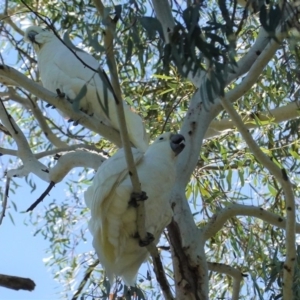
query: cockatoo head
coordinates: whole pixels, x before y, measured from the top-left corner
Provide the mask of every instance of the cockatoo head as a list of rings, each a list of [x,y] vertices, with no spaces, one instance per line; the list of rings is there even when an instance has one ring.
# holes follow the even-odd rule
[[[54,35],[51,30],[46,29],[36,26],[29,26],[25,31],[24,40],[31,43],[33,46],[36,52],[38,53],[39,51],[43,46],[45,44],[53,39]]]
[[[151,149],[151,148],[156,150],[161,149],[161,151],[165,151],[169,148],[172,153],[174,158],[175,157],[181,153],[185,146],[185,140],[184,136],[180,134],[176,134],[168,132],[163,134],[158,137],[148,149],[147,152],[152,150]]]

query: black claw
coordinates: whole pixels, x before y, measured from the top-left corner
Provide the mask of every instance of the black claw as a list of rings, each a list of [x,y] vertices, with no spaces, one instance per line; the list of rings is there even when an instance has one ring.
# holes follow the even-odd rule
[[[74,121],[75,120],[70,119],[66,122],[70,123]]]
[[[141,193],[134,193],[134,191],[131,195],[130,202],[129,200],[129,205],[134,207],[138,207],[139,204],[137,203],[140,201],[144,201],[148,199],[148,197],[146,193],[147,192],[142,191]]]
[[[80,112],[81,111],[86,114],[88,114],[88,110],[86,110],[82,108],[80,108]]]
[[[79,124],[79,120],[75,121],[74,120],[73,126],[77,126]]]
[[[57,95],[59,98],[65,98],[66,94],[65,96],[65,93],[61,92],[60,89],[56,89]]]
[[[49,103],[47,103],[46,106],[47,108],[53,106]]]
[[[55,154],[54,159],[54,160],[58,160],[61,156],[60,154]]]
[[[140,239],[139,242],[139,246],[142,247],[148,246],[151,242],[153,242],[155,238],[154,239],[154,235],[148,232],[147,231],[147,235],[144,240]]]

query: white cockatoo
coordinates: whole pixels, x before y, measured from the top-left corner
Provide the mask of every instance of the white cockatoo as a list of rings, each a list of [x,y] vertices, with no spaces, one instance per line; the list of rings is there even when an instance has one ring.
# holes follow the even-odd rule
[[[115,129],[119,129],[116,107],[114,97],[107,83],[104,83],[99,74],[87,67],[88,66],[95,70],[99,70],[99,64],[95,58],[89,54],[81,50],[80,51],[74,50],[77,55],[86,65],[82,63],[60,39],[58,39],[52,31],[36,26],[31,26],[26,29],[24,39],[32,44],[37,55],[38,61],[38,66],[43,86],[53,92],[59,91],[67,96],[71,100],[75,100],[85,84],[87,86],[86,93],[80,100],[80,108],[87,113],[97,115],[106,120]],[[145,152],[148,147],[148,137],[145,131],[141,117],[131,111],[129,106],[124,103],[124,111],[130,140],[134,146]],[[105,99],[108,103],[105,107]]]
[[[133,189],[128,171],[123,149],[120,149],[117,153],[102,164],[95,175],[92,185],[85,191],[84,196],[87,207],[91,209],[91,218],[89,222],[89,228],[93,236],[93,245],[112,285],[115,276],[121,276],[127,286],[133,286],[140,266],[148,256],[147,248],[139,246],[139,239],[137,235],[137,218],[135,206],[129,203]],[[184,137],[179,134],[164,133],[152,143],[144,154],[136,149],[132,148],[133,155],[142,189],[147,194],[148,198],[145,202],[145,223],[146,231],[153,235],[156,245],[164,228],[170,223],[172,216],[172,210],[170,206],[170,195],[175,176],[176,157],[184,148]]]

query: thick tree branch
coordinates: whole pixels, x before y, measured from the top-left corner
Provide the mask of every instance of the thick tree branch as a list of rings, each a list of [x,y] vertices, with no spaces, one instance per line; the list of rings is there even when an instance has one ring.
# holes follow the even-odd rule
[[[239,270],[228,265],[219,263],[214,263],[208,262],[208,269],[211,271],[225,274],[232,277],[233,279],[232,298],[230,299],[234,300],[238,300],[241,287],[241,283],[243,279],[243,277],[245,277]]]
[[[152,0],[153,5],[157,18],[160,22],[162,26],[164,33],[165,43],[168,44],[170,43],[170,34],[172,34],[175,24],[174,18],[173,18],[170,5],[168,0]]]
[[[25,176],[31,172],[35,174],[43,180],[47,182],[52,182],[56,183],[62,180],[67,173],[74,167],[87,167],[94,168],[99,166],[105,159],[99,155],[84,151],[80,151],[69,153],[63,156],[50,171],[47,167],[37,160],[35,156],[31,151],[25,136],[12,117],[8,115],[2,101],[0,101],[0,119],[10,132],[18,147],[17,156],[23,161],[23,166],[17,169],[7,171],[7,177],[21,176]]]
[[[17,290],[25,290],[30,291],[34,290],[35,286],[35,282],[28,278],[6,275],[0,274],[0,286],[10,289]]]
[[[278,124],[282,122],[286,121],[300,117],[300,113],[299,109],[300,105],[299,101],[295,101],[284,106],[273,109],[267,112],[253,112],[258,121],[265,122],[260,125],[264,126],[269,124],[269,122]],[[212,121],[208,130],[205,135],[206,139],[212,138],[235,128],[235,124],[232,120],[228,118],[224,118],[224,119],[217,121],[216,120]],[[247,129],[255,128],[258,126],[256,121],[255,121],[254,117],[249,114],[243,117],[243,122]]]
[[[54,134],[48,125],[46,121],[46,120],[37,104],[32,102],[27,99],[22,97],[16,93],[16,91],[12,88],[8,88],[8,94],[2,99],[6,99],[6,98],[10,99],[19,103],[24,107],[32,112],[35,118],[39,124],[46,138],[56,147],[68,147],[67,143],[63,142],[56,134]]]
[[[178,165],[177,172],[178,176],[173,191],[172,202],[174,213],[174,219],[180,229],[181,241],[181,246],[184,247],[186,256],[188,257],[193,270],[197,270],[199,280],[197,288],[195,292],[199,299],[207,299],[208,295],[208,282],[207,267],[203,244],[203,237],[195,227],[192,214],[186,200],[184,192],[185,187],[196,165],[204,134],[212,120],[222,109],[216,97],[214,105],[207,99],[202,99],[207,102],[205,110],[203,107],[199,89],[192,98],[191,103],[182,127],[181,132],[186,138],[186,146],[184,152],[178,160]],[[252,67],[252,72],[257,72],[256,77],[251,74],[251,84],[243,88],[239,87],[244,84],[245,79],[235,90],[239,88],[243,95],[256,81],[258,76],[268,62],[272,57],[278,47],[273,41],[270,42],[262,38],[261,43],[265,45],[263,53],[257,56],[257,58]],[[187,295],[186,291],[183,289],[177,289],[176,294],[179,298]],[[235,94],[231,92],[230,96],[230,101],[236,101],[240,95]],[[175,280],[181,279],[175,276],[182,271],[174,264]],[[169,229],[170,234],[177,234]],[[200,239],[195,243],[195,237]],[[172,245],[172,251],[174,251],[174,245]],[[199,81],[201,80],[201,76],[199,76]],[[245,68],[242,72],[246,72]],[[163,20],[160,20],[163,25]],[[189,278],[192,278],[192,273]],[[189,232],[189,234],[183,234]]]
[[[14,81],[9,78],[6,77],[2,75],[0,77],[0,83],[7,86],[18,86],[17,82]]]
[[[76,150],[78,151],[68,153],[62,156],[58,159],[57,163],[54,167],[49,170],[49,177],[51,181],[57,183],[63,179],[68,173],[70,171],[74,168],[79,167],[91,168],[92,169],[97,170],[102,163],[106,160],[103,156],[93,153],[81,150]]]
[[[7,14],[5,13],[0,13],[0,21],[3,21],[9,25],[17,32],[21,35],[24,35],[24,31],[19,28],[12,20],[10,16],[11,15],[13,14],[11,10],[9,10]]]
[[[97,169],[106,158],[105,158],[100,155],[81,150],[76,151],[68,153],[62,156],[58,159],[56,164],[53,168],[49,168],[42,170],[46,175],[42,179],[47,182],[51,182],[58,183],[67,175],[69,171],[76,167],[84,167],[88,168]],[[31,172],[36,173],[34,168],[28,168],[24,165],[16,169],[12,169],[7,172],[8,177],[22,177],[27,175]]]
[[[19,127],[13,119],[7,112],[5,107],[3,103],[0,98],[0,118],[3,123],[10,133],[15,141],[17,145],[18,151],[18,156],[22,161],[24,166],[23,171],[28,172],[33,172],[42,179],[46,181],[48,180],[47,172],[46,174],[47,167],[37,160],[34,156],[29,146],[26,138],[23,133]],[[9,175],[9,171],[7,174]]]
[[[0,76],[4,76],[8,78],[18,82],[19,85],[31,93],[44,100],[48,103],[54,106],[74,120],[78,120],[81,125],[93,131],[98,133],[105,138],[106,138],[118,146],[120,146],[121,142],[119,134],[116,130],[110,127],[105,125],[104,120],[97,119],[95,116],[91,117],[79,111],[79,112],[74,111],[71,104],[67,100],[63,99],[57,97],[57,95],[49,91],[37,83],[29,79],[24,75],[16,70],[10,67],[0,64]]]
[[[83,165],[82,167],[88,167],[88,165],[95,163],[97,163],[98,159],[97,158],[95,158],[100,156],[100,160],[105,160],[106,158],[100,155],[105,154],[103,155],[108,155],[104,151],[98,148],[93,145],[85,144],[74,144],[76,145],[71,145],[66,147],[58,148],[37,153],[35,155],[36,158],[39,159],[44,157],[53,155],[58,154],[64,155],[70,152],[77,150],[86,150],[88,151],[84,151],[85,155],[91,155],[90,159],[89,157],[87,165]],[[95,164],[92,168],[96,170],[97,170],[100,165],[100,163],[97,167]],[[73,159],[76,159],[75,155]],[[1,147],[0,149],[0,154],[1,152]]]
[[[18,154],[18,152],[16,150],[8,149],[1,147],[0,148],[0,156],[2,155],[6,155],[17,156]]]
[[[273,213],[267,211],[260,207],[251,206],[238,204],[232,204],[222,209],[218,212],[214,214],[208,223],[202,228],[205,241],[207,240],[215,235],[219,231],[223,228],[224,224],[230,219],[239,216],[249,216],[258,218],[263,221],[274,226],[284,229],[286,228],[286,220],[287,219]],[[296,225],[296,233],[300,233],[300,225],[298,222]]]
[[[265,31],[264,27],[260,27],[259,30],[258,35],[254,43],[246,54],[237,62],[237,66],[233,66],[233,68],[234,72],[228,76],[226,80],[227,84],[231,83],[233,81],[248,72],[250,68],[251,68],[253,64],[264,50],[270,41],[269,33]]]
[[[103,154],[103,151],[92,145],[84,144],[74,144],[76,145],[66,146],[68,147],[57,148],[41,152],[34,154],[34,156],[38,159],[48,156],[51,156],[57,154],[63,154],[76,150],[84,150],[93,151],[99,154]],[[18,154],[17,150],[8,149],[0,147],[0,155],[6,155],[17,156]],[[88,151],[84,153],[88,154]]]
[[[295,202],[293,189],[285,169],[280,169],[267,155],[263,153],[259,146],[258,146],[245,126],[242,120],[229,101],[225,98],[221,98],[222,104],[236,125],[248,146],[260,163],[268,169],[270,173],[274,175],[277,180],[281,185],[285,196],[287,221],[285,229],[286,231],[286,258],[284,266],[283,291],[284,299],[293,299],[293,292],[292,290],[295,260],[296,255],[295,240]]]

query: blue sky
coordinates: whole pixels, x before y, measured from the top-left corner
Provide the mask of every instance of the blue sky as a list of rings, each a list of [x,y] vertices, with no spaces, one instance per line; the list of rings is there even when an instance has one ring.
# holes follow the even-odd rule
[[[15,194],[11,194],[10,197],[18,206],[18,213],[12,208],[8,210],[12,214],[15,224],[14,226],[7,213],[0,228],[0,235],[1,239],[0,254],[1,258],[0,265],[0,273],[2,274],[18,276],[30,278],[36,283],[36,287],[34,291],[30,292],[26,291],[16,291],[0,287],[0,300],[23,300],[39,299],[37,300],[50,299],[55,300],[60,299],[59,294],[62,289],[61,285],[53,279],[51,272],[47,268],[42,261],[47,255],[45,251],[49,243],[41,235],[33,236],[35,229],[33,225],[24,225],[27,213],[20,213],[28,208],[29,205],[37,199],[47,184],[44,182],[40,181],[37,189],[31,195],[29,187],[21,177],[17,182],[23,186],[17,190]],[[55,186],[51,193],[37,209],[41,209],[54,198],[59,198],[66,193],[63,190],[65,184],[62,183]]]

